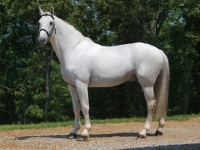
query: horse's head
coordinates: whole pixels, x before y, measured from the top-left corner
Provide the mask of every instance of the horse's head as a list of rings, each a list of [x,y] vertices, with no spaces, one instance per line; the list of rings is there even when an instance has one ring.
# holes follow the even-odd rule
[[[54,36],[54,35],[56,31],[55,27],[54,12],[54,8],[52,7],[51,6],[50,13],[44,13],[40,7],[39,6],[39,10],[41,17],[41,19],[39,21],[39,33],[38,42],[40,46],[44,47],[47,43],[49,39],[53,36]]]

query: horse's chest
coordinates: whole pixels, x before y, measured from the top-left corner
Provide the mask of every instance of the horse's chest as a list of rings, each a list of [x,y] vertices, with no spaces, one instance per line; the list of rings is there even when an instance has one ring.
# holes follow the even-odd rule
[[[73,74],[71,70],[65,67],[60,66],[62,67],[60,68],[63,79],[68,83],[74,85],[74,81]]]

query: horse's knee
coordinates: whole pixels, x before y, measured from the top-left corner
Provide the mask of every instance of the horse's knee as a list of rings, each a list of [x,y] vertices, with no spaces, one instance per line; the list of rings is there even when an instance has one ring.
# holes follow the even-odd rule
[[[81,108],[83,114],[88,114],[89,110],[89,106],[85,105],[84,104]]]

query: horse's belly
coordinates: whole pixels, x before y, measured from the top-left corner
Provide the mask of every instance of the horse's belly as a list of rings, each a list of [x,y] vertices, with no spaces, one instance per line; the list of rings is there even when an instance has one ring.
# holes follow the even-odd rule
[[[99,61],[93,62],[93,66],[95,66],[96,67],[91,67],[92,69],[90,72],[89,87],[109,87],[118,85],[123,83],[131,79],[134,73],[134,66],[132,61],[127,57],[127,59],[123,59],[123,57],[119,57],[115,59],[114,58],[110,59],[106,59]]]
[[[128,73],[127,73],[123,75],[115,75],[109,76],[109,74],[104,75],[100,76],[102,75],[91,75],[88,86],[91,87],[110,87],[118,85],[130,80],[132,80],[132,79],[134,75],[130,72]]]

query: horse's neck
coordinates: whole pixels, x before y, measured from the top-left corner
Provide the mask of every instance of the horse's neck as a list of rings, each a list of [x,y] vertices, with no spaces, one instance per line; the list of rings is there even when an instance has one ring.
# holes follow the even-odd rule
[[[56,32],[56,33],[53,38],[50,39],[50,41],[56,53],[56,54],[62,64],[62,62],[67,58],[64,58],[64,56],[70,56],[69,54],[73,51],[80,41],[84,39],[85,37],[78,31],[73,27],[67,23],[56,17],[55,16]]]

